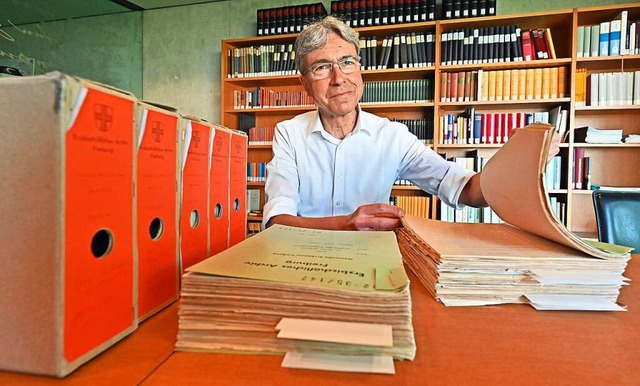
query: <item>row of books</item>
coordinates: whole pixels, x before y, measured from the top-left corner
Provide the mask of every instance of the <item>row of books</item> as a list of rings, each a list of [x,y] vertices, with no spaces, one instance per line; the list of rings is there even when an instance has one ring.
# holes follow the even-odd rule
[[[410,132],[414,134],[421,141],[426,144],[433,142],[434,130],[433,121],[432,116],[428,118],[416,119],[399,119],[393,118],[392,120],[403,124],[407,126]]]
[[[418,33],[412,32],[410,33],[398,34],[386,36],[382,41],[382,45],[378,48],[376,36],[360,38],[360,51],[362,70],[371,70],[393,68],[408,68],[432,66],[435,61],[435,38],[433,33]]]
[[[416,186],[413,182],[407,179],[397,179],[394,183],[393,185],[396,186]]]
[[[577,31],[577,57],[583,57],[615,56],[622,55],[632,55],[640,53],[640,20],[629,20],[628,11],[625,10],[620,12],[613,20],[601,22],[600,24],[578,26]]]
[[[567,222],[566,207],[566,201],[561,200],[560,198],[553,195],[548,196],[550,207],[558,222],[566,226]]]
[[[462,223],[502,223],[503,221],[499,217],[490,207],[476,208],[466,206],[461,209],[456,209],[440,202],[440,221]],[[447,154],[442,154],[445,159],[458,165],[477,172],[482,171],[488,160],[488,158],[480,156],[477,150],[467,151],[465,156],[447,157]]]
[[[261,222],[252,221],[248,221],[250,222],[247,222],[247,237],[250,237],[255,235],[262,231],[262,226]]]
[[[586,149],[584,148],[575,148],[574,151],[573,183],[574,184],[573,188],[580,190],[591,190],[591,177],[590,170],[591,168],[590,157],[585,155]]]
[[[408,80],[383,81],[365,82],[362,98],[360,103],[363,105],[370,104],[393,103],[418,102],[433,102],[433,92],[434,88],[432,79],[410,79]]]
[[[358,27],[384,25],[432,21],[436,19],[436,0],[338,0],[331,1],[331,14],[343,21],[348,25],[352,27]]]
[[[270,145],[272,144],[275,128],[273,127],[251,127],[247,130],[248,134],[249,145]]]
[[[266,162],[247,162],[247,182],[266,182]]]
[[[233,102],[234,109],[250,109],[263,108],[284,107],[313,106],[313,100],[305,91],[277,91],[264,87],[257,87],[250,90],[234,90],[233,96],[234,98]]]
[[[306,26],[327,15],[327,11],[322,2],[316,3],[281,7],[257,10],[257,35],[261,36],[282,34],[295,33],[301,32]]]
[[[295,64],[295,53],[293,49],[293,44],[272,44],[266,45],[254,46],[235,48],[228,51],[227,56],[227,78],[233,78],[291,75],[296,73]]]
[[[566,83],[567,67],[545,67],[543,68],[509,69],[488,71],[482,70],[445,73],[441,74],[440,102],[491,101],[514,100],[533,100],[563,98],[567,96]]]
[[[404,210],[406,215],[417,216],[417,217],[428,218],[430,217],[430,212],[431,196],[391,196],[389,201],[391,205],[394,205]]]
[[[467,109],[462,113],[457,115],[450,113],[439,117],[439,144],[505,144],[514,128],[521,128],[534,123],[548,123],[554,126],[557,132],[562,136],[566,132],[568,111],[559,107],[553,109],[549,111],[526,112],[479,113],[472,107]]]
[[[640,105],[640,71],[607,73],[594,73],[588,74],[587,69],[577,69],[576,74],[576,106],[608,106],[631,105]]]
[[[474,17],[480,17],[496,15],[496,10],[497,0],[442,0],[442,19],[454,19]]]
[[[517,24],[504,26],[458,29],[442,33],[442,51],[441,64],[446,65],[453,65],[524,61],[546,59],[556,59],[555,49],[549,28],[540,28],[528,30],[522,30]]]
[[[446,222],[469,223],[499,223],[503,222],[490,207],[479,208],[467,207],[460,209],[456,209],[441,202],[439,210],[440,220]],[[465,156],[456,156],[450,157],[445,153],[439,154],[448,161],[452,162],[467,169],[479,172],[484,168],[489,159],[480,155],[477,149],[466,152]]]
[[[331,14],[352,27],[359,27],[424,22],[439,19],[453,19],[475,17],[491,16],[496,14],[496,0],[443,0],[440,15],[436,11],[436,0],[332,0],[330,6]],[[256,17],[257,36],[262,36],[293,33],[301,32],[306,26],[328,15],[323,3],[318,3],[263,9],[258,9]]]

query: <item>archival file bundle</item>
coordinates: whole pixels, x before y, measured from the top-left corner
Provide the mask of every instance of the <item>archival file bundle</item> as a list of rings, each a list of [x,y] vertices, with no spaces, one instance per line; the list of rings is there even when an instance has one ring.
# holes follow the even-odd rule
[[[409,267],[438,300],[449,306],[461,306],[509,303],[529,303],[538,309],[625,310],[616,303],[621,286],[627,284],[623,274],[630,257],[630,248],[578,238],[556,219],[551,210],[543,183],[543,176],[552,134],[551,125],[536,124],[517,131],[502,148],[490,160],[483,170],[480,181],[485,199],[505,223],[497,224],[449,223],[406,216],[403,220],[404,226],[398,231],[398,240],[403,256]]]
[[[183,277],[176,349],[186,351],[213,351],[256,352],[277,354],[306,352],[360,356],[381,356],[398,359],[413,359],[416,351],[412,323],[409,284],[394,232],[360,232],[315,230],[275,225],[231,248],[189,268]],[[372,323],[390,326],[388,343],[355,340],[350,342],[319,338],[314,340],[298,339],[296,328],[304,329],[318,324],[331,325],[337,322]],[[299,321],[293,331],[283,318],[313,320],[301,327]],[[316,334],[325,336],[341,333],[340,331],[321,331]]]

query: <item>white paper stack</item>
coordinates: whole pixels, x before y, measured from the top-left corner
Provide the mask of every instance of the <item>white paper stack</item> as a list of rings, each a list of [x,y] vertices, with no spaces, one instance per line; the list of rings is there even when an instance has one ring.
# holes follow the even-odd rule
[[[590,143],[603,143],[610,144],[621,143],[622,141],[623,129],[610,129],[606,130],[589,127],[587,130],[585,142]]]

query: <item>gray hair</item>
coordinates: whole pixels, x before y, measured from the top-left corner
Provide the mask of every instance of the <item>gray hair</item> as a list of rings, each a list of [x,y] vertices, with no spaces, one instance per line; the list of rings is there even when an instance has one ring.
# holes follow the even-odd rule
[[[309,54],[321,48],[326,44],[330,33],[335,33],[346,41],[353,44],[358,55],[360,54],[359,41],[359,33],[338,19],[332,16],[328,16],[310,25],[301,32],[294,44],[295,60],[296,69],[302,73],[305,69],[302,68],[304,62],[304,58]]]

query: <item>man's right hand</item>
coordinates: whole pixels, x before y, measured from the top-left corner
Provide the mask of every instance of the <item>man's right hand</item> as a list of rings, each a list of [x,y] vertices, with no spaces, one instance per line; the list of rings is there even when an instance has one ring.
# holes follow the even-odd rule
[[[392,230],[398,228],[401,224],[400,220],[405,214],[404,210],[395,206],[387,204],[368,204],[361,206],[355,211],[347,217],[346,229],[351,230]]]

